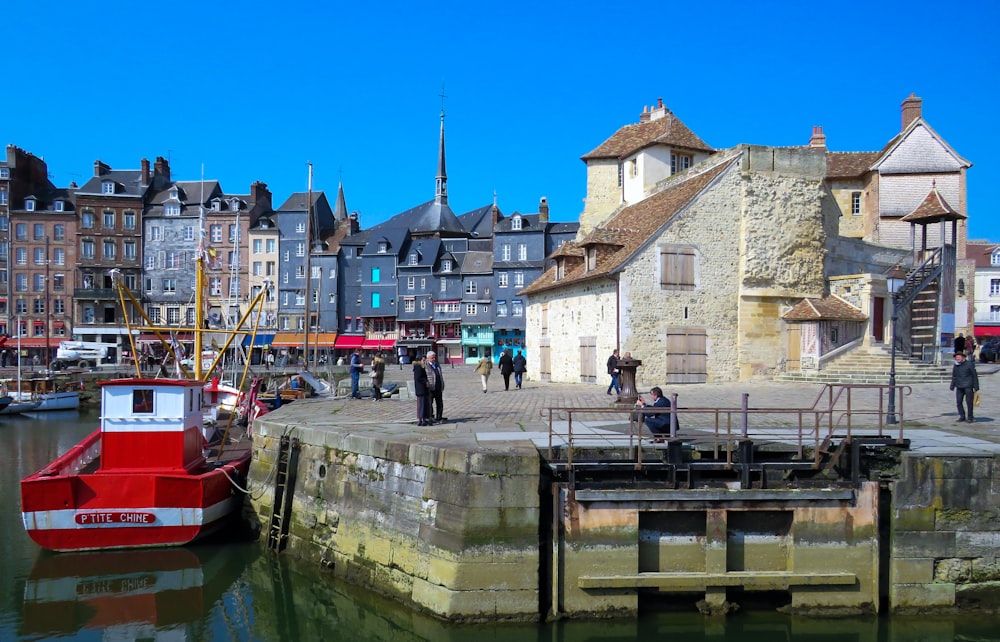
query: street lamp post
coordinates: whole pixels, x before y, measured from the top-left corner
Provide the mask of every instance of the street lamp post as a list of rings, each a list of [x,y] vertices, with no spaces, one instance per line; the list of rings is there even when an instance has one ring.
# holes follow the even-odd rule
[[[899,301],[898,294],[906,280],[906,274],[897,264],[887,275],[886,282],[893,304],[890,329],[891,337],[891,355],[889,381],[889,395],[886,422],[890,424],[898,423],[896,415],[896,372],[895,368],[896,352],[896,337]]]

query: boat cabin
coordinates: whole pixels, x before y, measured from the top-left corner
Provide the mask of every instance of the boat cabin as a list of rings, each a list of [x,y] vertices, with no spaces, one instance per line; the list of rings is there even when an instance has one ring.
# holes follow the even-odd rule
[[[119,379],[101,383],[102,404],[101,429],[101,461],[100,472],[116,472],[140,470],[198,473],[205,466],[202,404],[203,384],[197,381],[157,379]]]

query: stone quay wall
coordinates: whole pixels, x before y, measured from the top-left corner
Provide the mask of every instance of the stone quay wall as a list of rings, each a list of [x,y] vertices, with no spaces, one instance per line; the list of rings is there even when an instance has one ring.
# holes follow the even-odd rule
[[[996,458],[987,455],[926,457],[908,453],[903,458],[901,479],[893,485],[890,602],[893,612],[947,612],[971,610],[997,611],[1000,607],[1000,470]]]
[[[426,441],[427,435],[405,434],[386,435],[325,425],[292,425],[266,420],[256,422],[252,480],[267,480],[262,495],[253,502],[266,536],[274,499],[273,479],[280,437],[286,433],[298,439],[301,447],[287,546],[295,555],[328,567],[334,574],[430,613],[456,621],[539,619],[539,456],[531,444],[483,448],[453,437],[441,442]],[[299,410],[316,403],[298,401]]]

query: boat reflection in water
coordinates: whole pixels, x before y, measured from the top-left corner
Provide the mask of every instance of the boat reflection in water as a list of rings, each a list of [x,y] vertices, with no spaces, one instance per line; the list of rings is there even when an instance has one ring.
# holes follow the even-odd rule
[[[253,543],[236,545],[53,554],[42,551],[25,583],[21,635],[26,637],[77,636],[82,630],[101,631],[105,639],[161,639],[164,633],[171,633],[170,638],[191,639],[202,637],[196,632],[204,629],[208,616],[243,573],[258,549]]]

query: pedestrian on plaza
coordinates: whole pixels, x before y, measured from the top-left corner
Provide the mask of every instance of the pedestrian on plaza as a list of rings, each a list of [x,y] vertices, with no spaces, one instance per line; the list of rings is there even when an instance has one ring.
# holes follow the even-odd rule
[[[359,381],[361,372],[363,368],[359,354],[356,349],[351,355],[350,361],[349,372],[351,380],[351,398],[360,399],[359,388]]]
[[[434,409],[433,417],[435,422],[447,421],[447,418],[443,416],[443,393],[445,385],[443,374],[434,351],[428,351],[426,354],[425,370],[427,371],[428,380],[429,398],[432,403],[428,408],[429,416],[431,416],[430,411]]]
[[[374,397],[373,401],[380,401],[381,397],[381,388],[383,384],[386,363],[381,354],[376,353],[371,365],[371,381]]]
[[[266,356],[265,363],[266,361],[266,369],[268,370],[272,369],[274,365],[275,359],[273,352],[269,351]]]
[[[509,391],[510,377],[514,370],[513,361],[509,348],[502,351],[502,353],[498,361],[499,369],[504,381],[505,391]]]
[[[607,370],[611,380],[607,392],[608,396],[612,394],[612,389],[614,389],[616,395],[620,396],[619,375],[618,363],[619,359],[619,350],[615,349],[607,361]]]
[[[413,370],[414,384],[414,394],[417,399],[417,426],[425,426],[432,425],[433,421],[430,419],[429,406],[429,396],[430,390],[428,376],[423,357],[418,356],[414,360]]]
[[[953,367],[950,390],[955,391],[956,404],[958,412],[958,421],[963,422],[974,423],[974,395],[979,389],[979,382],[974,362],[966,359],[965,352],[955,352],[955,363]]]
[[[481,378],[483,393],[487,393],[487,383],[492,370],[492,361],[484,355],[479,361],[475,371]]]
[[[512,361],[516,389],[522,389],[523,376],[526,371],[526,359],[522,354],[521,350],[517,350],[517,354]]]
[[[970,336],[966,341],[965,351],[967,360],[974,362],[974,353],[977,346],[976,342],[974,337]]]

